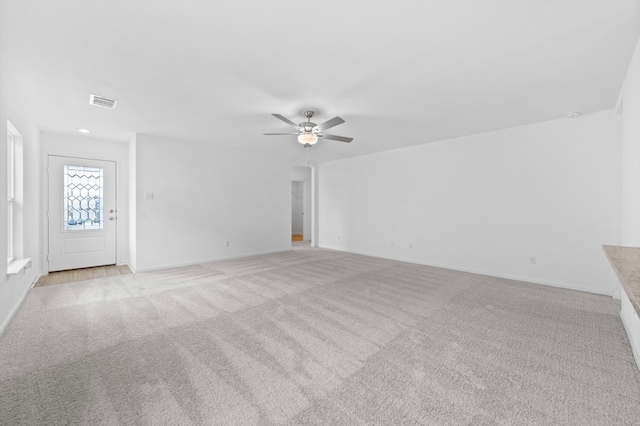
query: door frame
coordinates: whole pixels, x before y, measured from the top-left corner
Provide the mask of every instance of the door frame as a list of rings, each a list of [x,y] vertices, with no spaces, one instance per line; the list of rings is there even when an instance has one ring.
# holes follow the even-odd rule
[[[76,160],[80,163],[84,161],[93,162],[98,161],[108,163],[113,163],[113,192],[114,190],[113,199],[115,204],[113,209],[116,212],[110,214],[117,217],[118,213],[118,176],[117,163],[113,160],[94,159],[74,156],[66,156],[54,154],[47,154],[46,161],[45,171],[47,183],[46,192],[46,204],[44,207],[46,211],[45,217],[47,221],[46,248],[46,255],[43,259],[43,263],[47,272],[51,271],[49,258],[51,247],[50,219],[51,195],[50,190],[51,166],[50,162],[52,157]],[[118,256],[118,219],[113,222],[113,234],[114,260],[117,264]],[[105,209],[102,219],[104,221],[109,214]],[[88,268],[94,266],[85,266]]]
[[[130,148],[128,143],[102,140],[84,136],[66,135],[42,132],[41,137],[41,169],[40,186],[41,190],[40,213],[41,220],[40,225],[41,266],[42,274],[49,274],[49,266],[47,258],[49,247],[49,232],[47,215],[49,198],[48,190],[49,186],[48,175],[48,159],[49,155],[94,160],[112,161],[116,163],[116,202],[118,213],[118,219],[116,223],[116,265],[129,265],[129,184],[129,152]]]
[[[304,214],[303,223],[303,234],[306,241],[310,240],[312,248],[317,245],[317,175],[316,177],[317,169],[313,166],[309,167],[305,166],[292,166],[292,175],[290,182],[296,181],[303,182],[303,210]],[[291,216],[292,207],[292,200],[290,197],[289,216]]]
[[[291,183],[297,182],[301,183],[302,191],[302,230],[303,240],[308,240],[305,237],[309,235],[309,232],[307,222],[307,216],[309,213],[307,207],[307,182],[299,180],[292,179]],[[291,208],[293,214],[293,191],[292,193]],[[292,235],[293,233],[293,225],[292,227]]]

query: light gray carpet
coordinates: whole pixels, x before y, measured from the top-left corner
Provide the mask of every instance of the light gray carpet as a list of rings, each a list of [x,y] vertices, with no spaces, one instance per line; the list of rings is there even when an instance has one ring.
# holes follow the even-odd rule
[[[32,289],[0,342],[0,425],[107,425],[128,424],[183,425],[324,424],[347,425],[565,425],[640,425],[640,377],[618,314],[618,304],[612,298],[489,277],[299,246],[292,252]]]

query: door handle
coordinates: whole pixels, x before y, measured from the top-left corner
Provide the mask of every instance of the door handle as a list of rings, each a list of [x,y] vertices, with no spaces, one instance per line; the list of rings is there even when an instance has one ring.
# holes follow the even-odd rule
[[[114,220],[115,219],[112,215],[110,218],[109,216],[109,220]]]

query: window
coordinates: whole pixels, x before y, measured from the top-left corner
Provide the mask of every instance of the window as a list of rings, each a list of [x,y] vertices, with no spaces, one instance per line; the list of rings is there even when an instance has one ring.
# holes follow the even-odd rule
[[[23,235],[23,197],[24,193],[23,170],[23,140],[21,135],[13,125],[7,121],[7,138],[6,142],[7,156],[7,258],[7,274],[9,276],[18,272],[27,265],[29,259],[24,258]]]
[[[15,139],[12,133],[7,132],[7,210],[7,231],[8,253],[8,264],[14,259],[15,251],[14,225],[15,209]]]

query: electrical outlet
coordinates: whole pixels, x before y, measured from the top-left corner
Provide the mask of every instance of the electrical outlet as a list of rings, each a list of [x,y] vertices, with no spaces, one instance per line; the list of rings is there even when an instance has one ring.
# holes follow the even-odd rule
[[[394,247],[395,245],[395,241],[392,240],[391,242],[391,246]]]
[[[341,236],[339,233],[337,236],[338,241],[339,240],[341,240]]]
[[[225,241],[225,247],[229,247],[230,245],[230,241]]]
[[[148,200],[153,200],[154,198],[154,193],[152,192],[148,193],[145,193],[144,198]]]
[[[536,264],[537,262],[537,258],[535,257],[530,257],[530,264]]]
[[[413,247],[412,243],[409,243],[408,246],[409,249],[412,249]]]

